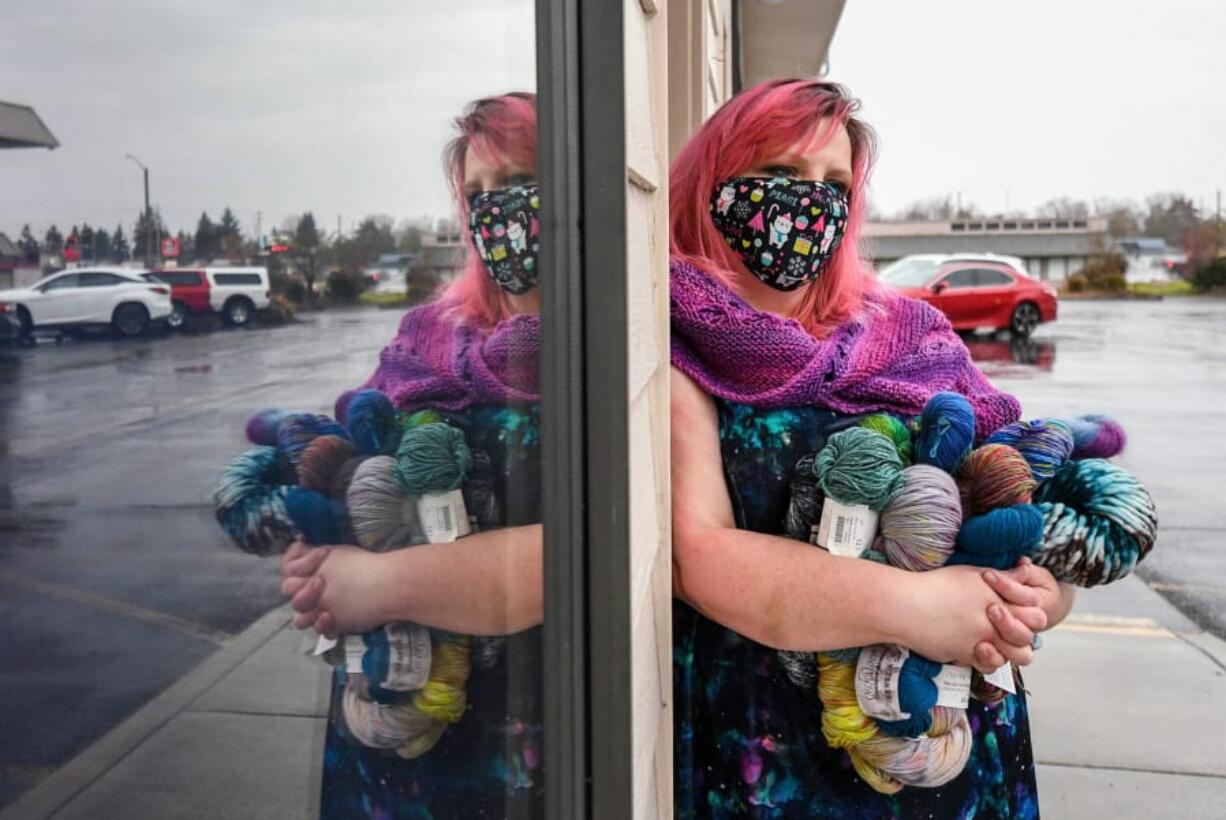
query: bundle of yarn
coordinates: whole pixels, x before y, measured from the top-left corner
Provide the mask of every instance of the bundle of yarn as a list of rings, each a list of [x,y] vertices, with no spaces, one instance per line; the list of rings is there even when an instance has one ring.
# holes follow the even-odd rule
[[[1153,499],[1136,478],[1107,459],[1122,451],[1126,438],[1118,422],[1101,415],[1016,422],[997,430],[976,447],[975,417],[967,400],[956,393],[937,393],[918,417],[905,421],[886,414],[869,415],[856,426],[832,435],[822,450],[797,461],[784,528],[790,536],[815,543],[826,498],[844,505],[864,505],[879,515],[876,538],[861,557],[917,572],[955,563],[1007,569],[1026,556],[1064,582],[1086,587],[1111,582],[1129,573],[1152,549],[1158,529]],[[820,653],[779,651],[779,660],[793,683],[819,692],[824,737],[832,747],[846,750],[859,776],[877,791],[889,794],[907,787],[939,787],[956,777],[964,768],[974,739],[964,709],[938,705],[940,665],[898,646],[880,646]],[[975,673],[971,694],[991,703],[1007,694]]]
[[[488,455],[468,448],[464,433],[430,410],[398,414],[385,394],[371,388],[352,396],[343,425],[324,415],[265,410],[251,416],[245,432],[255,447],[237,456],[223,472],[215,493],[216,517],[238,548],[260,556],[282,552],[298,536],[311,545],[352,544],[380,552],[423,544],[452,541],[476,529],[494,526],[501,516]],[[466,711],[466,684],[473,664],[486,669],[498,660],[499,639],[478,639],[432,630],[413,623],[392,623],[361,636],[344,636],[323,657],[348,671],[342,705],[347,729],[360,743],[411,758],[426,753]]]

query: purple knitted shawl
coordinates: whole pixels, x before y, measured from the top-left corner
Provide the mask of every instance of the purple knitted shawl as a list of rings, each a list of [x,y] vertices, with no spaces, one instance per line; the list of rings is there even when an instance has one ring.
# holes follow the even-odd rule
[[[1020,405],[1014,397],[995,389],[973,364],[968,351],[943,314],[927,304],[882,290],[869,293],[864,310],[819,342],[796,321],[757,310],[719,282],[688,263],[675,259],[670,267],[671,363],[698,383],[708,395],[765,409],[814,404],[848,414],[885,410],[904,415],[917,415],[934,392],[951,391],[967,396],[975,412],[977,440],[1020,417]]]
[[[532,402],[539,400],[539,317],[535,315],[517,315],[503,321],[488,331],[465,324],[448,314],[444,305],[436,302],[412,308],[402,318],[397,335],[380,353],[379,364],[373,375],[357,388],[344,393],[336,401],[336,417],[343,422],[349,401],[361,389],[375,388],[387,395],[398,410],[415,410],[429,407],[446,410],[459,410],[481,403]]]

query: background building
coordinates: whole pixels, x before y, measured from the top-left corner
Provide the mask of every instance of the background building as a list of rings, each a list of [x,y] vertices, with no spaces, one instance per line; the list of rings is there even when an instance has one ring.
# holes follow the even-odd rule
[[[1018,257],[1024,260],[1028,274],[1042,281],[1059,283],[1082,268],[1093,255],[1113,248],[1113,242],[1107,231],[1107,219],[1098,217],[1079,219],[1031,219],[991,217],[940,221],[872,222],[864,226],[867,249],[875,265],[879,267],[911,254],[932,253],[993,253]]]

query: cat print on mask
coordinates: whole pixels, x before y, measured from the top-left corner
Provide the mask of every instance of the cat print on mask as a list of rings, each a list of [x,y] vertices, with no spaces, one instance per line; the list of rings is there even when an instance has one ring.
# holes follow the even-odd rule
[[[539,252],[539,189],[535,184],[475,193],[468,197],[469,211],[469,228],[474,246],[493,282],[511,294],[521,295],[535,287],[539,279],[537,256]]]

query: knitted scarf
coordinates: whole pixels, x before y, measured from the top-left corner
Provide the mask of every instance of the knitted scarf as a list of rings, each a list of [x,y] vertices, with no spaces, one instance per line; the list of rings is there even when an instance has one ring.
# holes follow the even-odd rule
[[[821,340],[814,339],[797,321],[757,310],[718,281],[687,262],[674,260],[670,267],[671,363],[698,383],[707,394],[729,401],[768,409],[812,404],[849,414],[884,411],[916,416],[934,393],[945,390],[960,393],[970,401],[976,416],[977,440],[1021,416],[1017,399],[994,388],[972,362],[968,351],[943,314],[927,304],[880,290],[871,292],[861,313]]]
[[[487,330],[463,324],[447,313],[446,306],[436,302],[414,307],[402,318],[397,335],[380,353],[379,363],[373,375],[357,388],[345,392],[336,400],[336,417],[344,424],[349,401],[360,389],[375,388],[387,395],[396,408],[409,411],[430,407],[446,410],[460,410],[475,404],[537,401],[539,374],[539,317],[535,315],[516,315]]]

